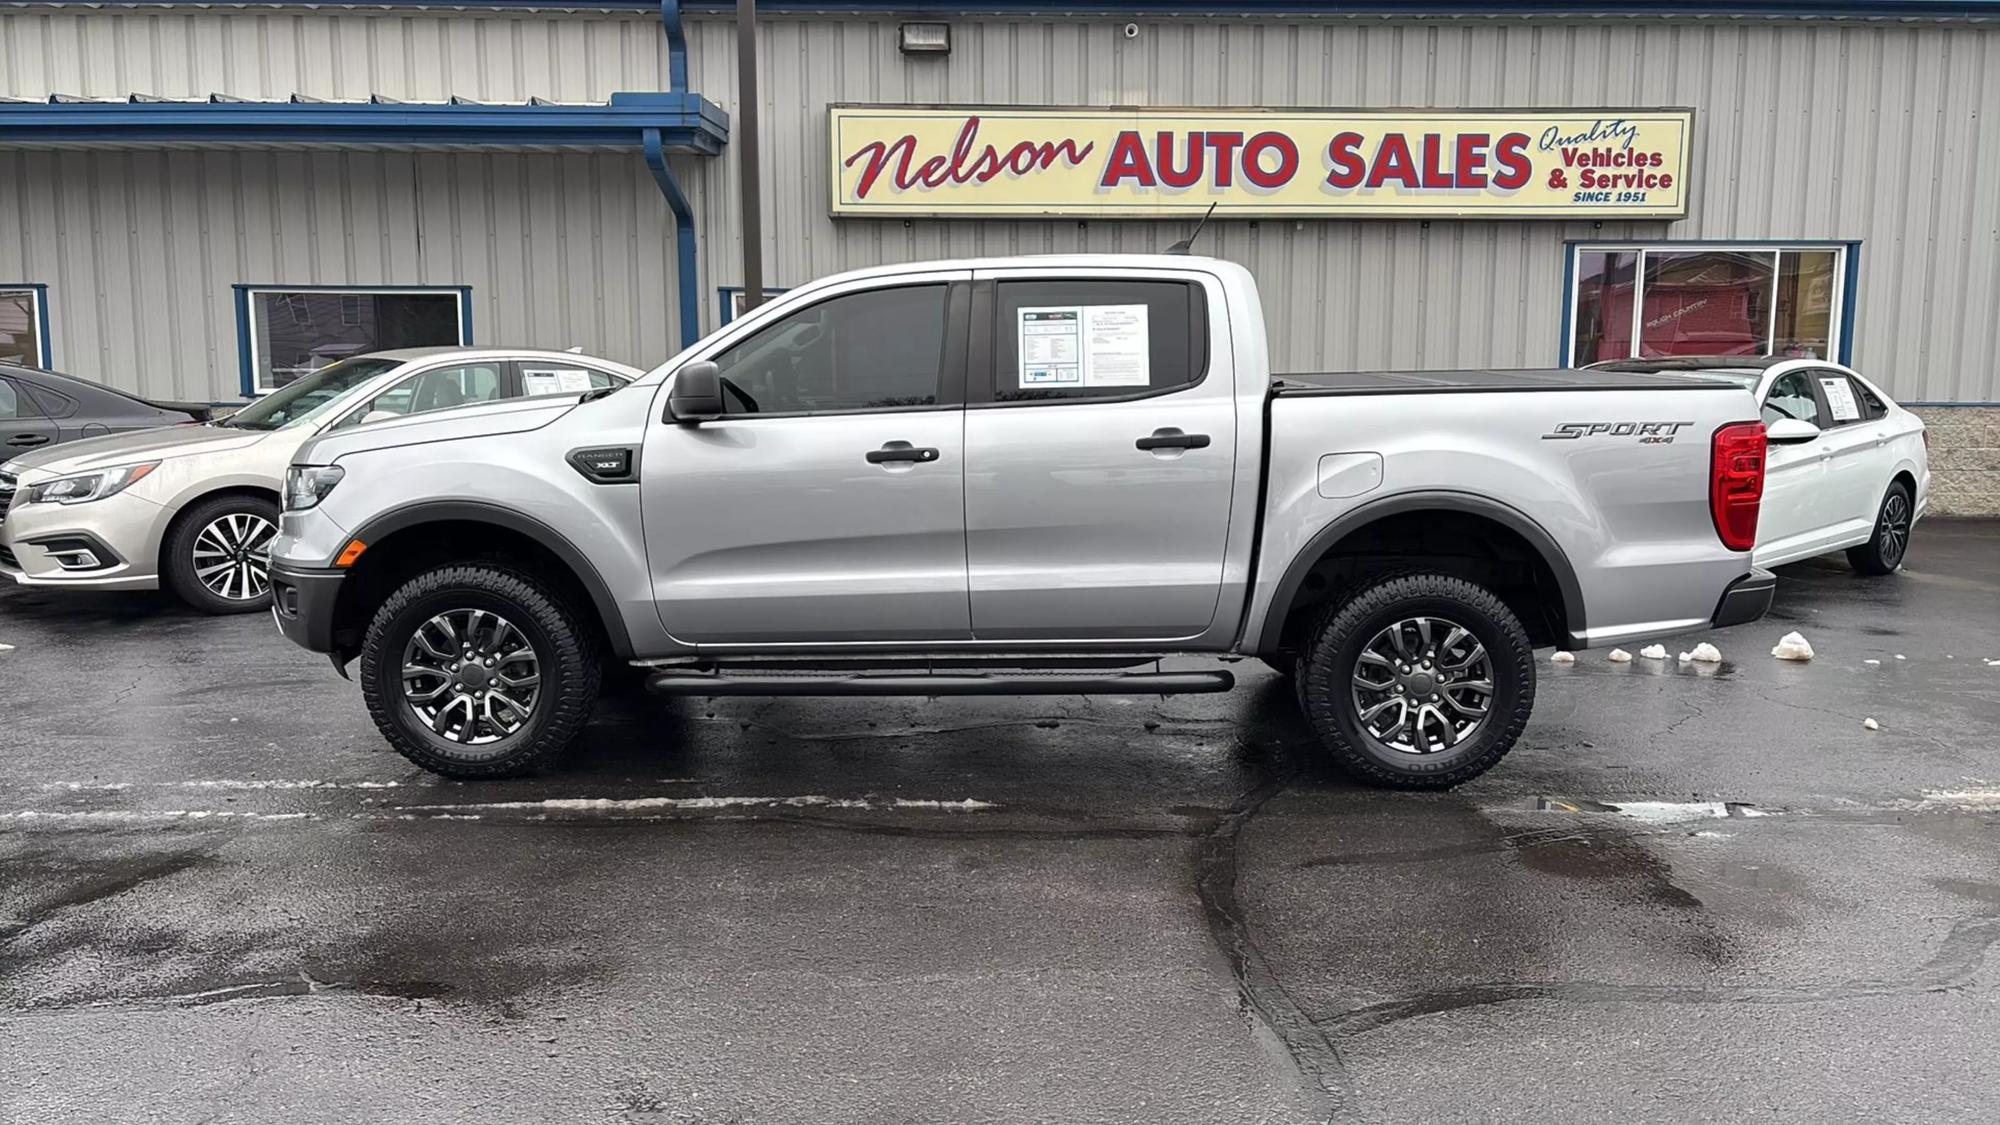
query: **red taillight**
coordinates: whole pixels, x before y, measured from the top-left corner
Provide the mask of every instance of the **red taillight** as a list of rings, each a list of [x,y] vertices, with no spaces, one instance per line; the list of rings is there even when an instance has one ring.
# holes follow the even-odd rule
[[[1710,495],[1712,519],[1721,542],[1730,550],[1749,551],[1754,546],[1765,473],[1766,447],[1765,426],[1760,421],[1727,424],[1716,431],[1712,440],[1711,482]]]

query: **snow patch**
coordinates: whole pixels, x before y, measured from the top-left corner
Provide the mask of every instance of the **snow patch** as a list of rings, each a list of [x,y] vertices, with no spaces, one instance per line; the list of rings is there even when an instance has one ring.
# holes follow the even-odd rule
[[[1780,660],[1795,661],[1811,661],[1815,656],[1813,648],[1799,632],[1794,631],[1785,634],[1771,651],[1772,655]]]
[[[1632,654],[1620,648],[1614,648],[1607,655],[1607,660],[1614,663],[1628,663],[1632,661]]]
[[[814,808],[886,810],[984,811],[1001,807],[996,803],[969,798],[964,800],[839,798],[821,795],[783,797],[755,796],[603,798],[556,798],[540,800],[467,804],[403,806],[408,810],[442,812],[476,810],[499,811],[700,811],[743,808]]]
[[[203,790],[245,791],[270,790],[346,789],[368,790],[398,788],[402,783],[395,781],[263,780],[213,779],[137,783],[146,786]],[[44,784],[43,789],[74,791],[113,792],[129,790],[134,783],[105,783],[57,782]]]
[[[286,813],[263,813],[229,810],[123,810],[55,811],[25,810],[13,812],[0,812],[0,820],[29,821],[87,821],[136,822],[166,820],[200,820],[215,819],[273,821],[286,821],[318,819],[317,814],[300,812]]]
[[[10,652],[15,651],[15,646],[0,643],[0,653]]]
[[[1639,655],[1647,659],[1664,660],[1668,658],[1668,652],[1664,645],[1658,643],[1641,648]]]
[[[1928,790],[1924,792],[1922,805],[1926,807],[1943,807],[1956,809],[1991,810],[2000,810],[2000,787],[1974,787],[1958,790]]]
[[[1551,662],[1554,664],[1574,664],[1577,660],[1573,653],[1566,651],[1557,651],[1551,655]]]
[[[1863,719],[1864,729],[1872,731],[1879,730],[1879,723],[1871,717]]]
[[[1687,654],[1685,658],[1696,662],[1711,663],[1721,663],[1722,657],[1718,649],[1710,643],[1702,642]]]
[[[1870,665],[1879,666],[1882,662],[1878,659],[1864,659],[1863,664]]]

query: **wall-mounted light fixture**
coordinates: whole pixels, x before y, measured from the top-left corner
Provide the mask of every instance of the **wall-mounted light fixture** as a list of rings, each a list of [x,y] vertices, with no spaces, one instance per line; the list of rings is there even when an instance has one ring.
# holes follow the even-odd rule
[[[900,25],[900,51],[905,54],[949,54],[951,49],[949,24],[940,23],[905,23]]]

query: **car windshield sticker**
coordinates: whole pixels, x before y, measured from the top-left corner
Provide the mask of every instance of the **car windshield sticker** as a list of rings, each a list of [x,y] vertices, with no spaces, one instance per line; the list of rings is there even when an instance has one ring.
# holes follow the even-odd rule
[[[523,369],[523,394],[529,397],[561,393],[583,393],[592,389],[589,372],[581,369]]]
[[[1018,386],[1023,389],[1037,387],[1072,387],[1081,388],[1147,386],[1150,380],[1147,305],[1032,306],[1019,309],[1017,327],[1019,342]]]
[[[1848,422],[1860,419],[1860,411],[1850,385],[1844,377],[1821,377],[1819,381],[1832,413],[1833,419],[1837,422]]]

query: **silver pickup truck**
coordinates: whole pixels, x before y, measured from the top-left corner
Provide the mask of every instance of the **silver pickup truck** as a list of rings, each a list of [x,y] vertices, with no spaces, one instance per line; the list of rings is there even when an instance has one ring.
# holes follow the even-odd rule
[[[278,625],[341,670],[358,656],[367,708],[390,743],[419,766],[457,778],[505,776],[545,766],[577,738],[607,672],[666,695],[951,695],[1217,692],[1234,686],[1226,666],[1159,664],[1177,655],[1255,656],[1293,678],[1304,713],[1330,753],[1361,780],[1398,787],[1446,787],[1482,773],[1509,750],[1529,717],[1536,685],[1533,645],[1585,648],[1750,621],[1767,609],[1774,580],[1750,564],[1763,478],[1765,434],[1749,392],[1715,380],[1568,370],[1273,375],[1256,284],[1239,265],[1189,256],[1062,256],[897,265],[840,275],[788,292],[624,388],[554,405],[532,402],[381,424],[314,440],[294,457],[272,569]]]

